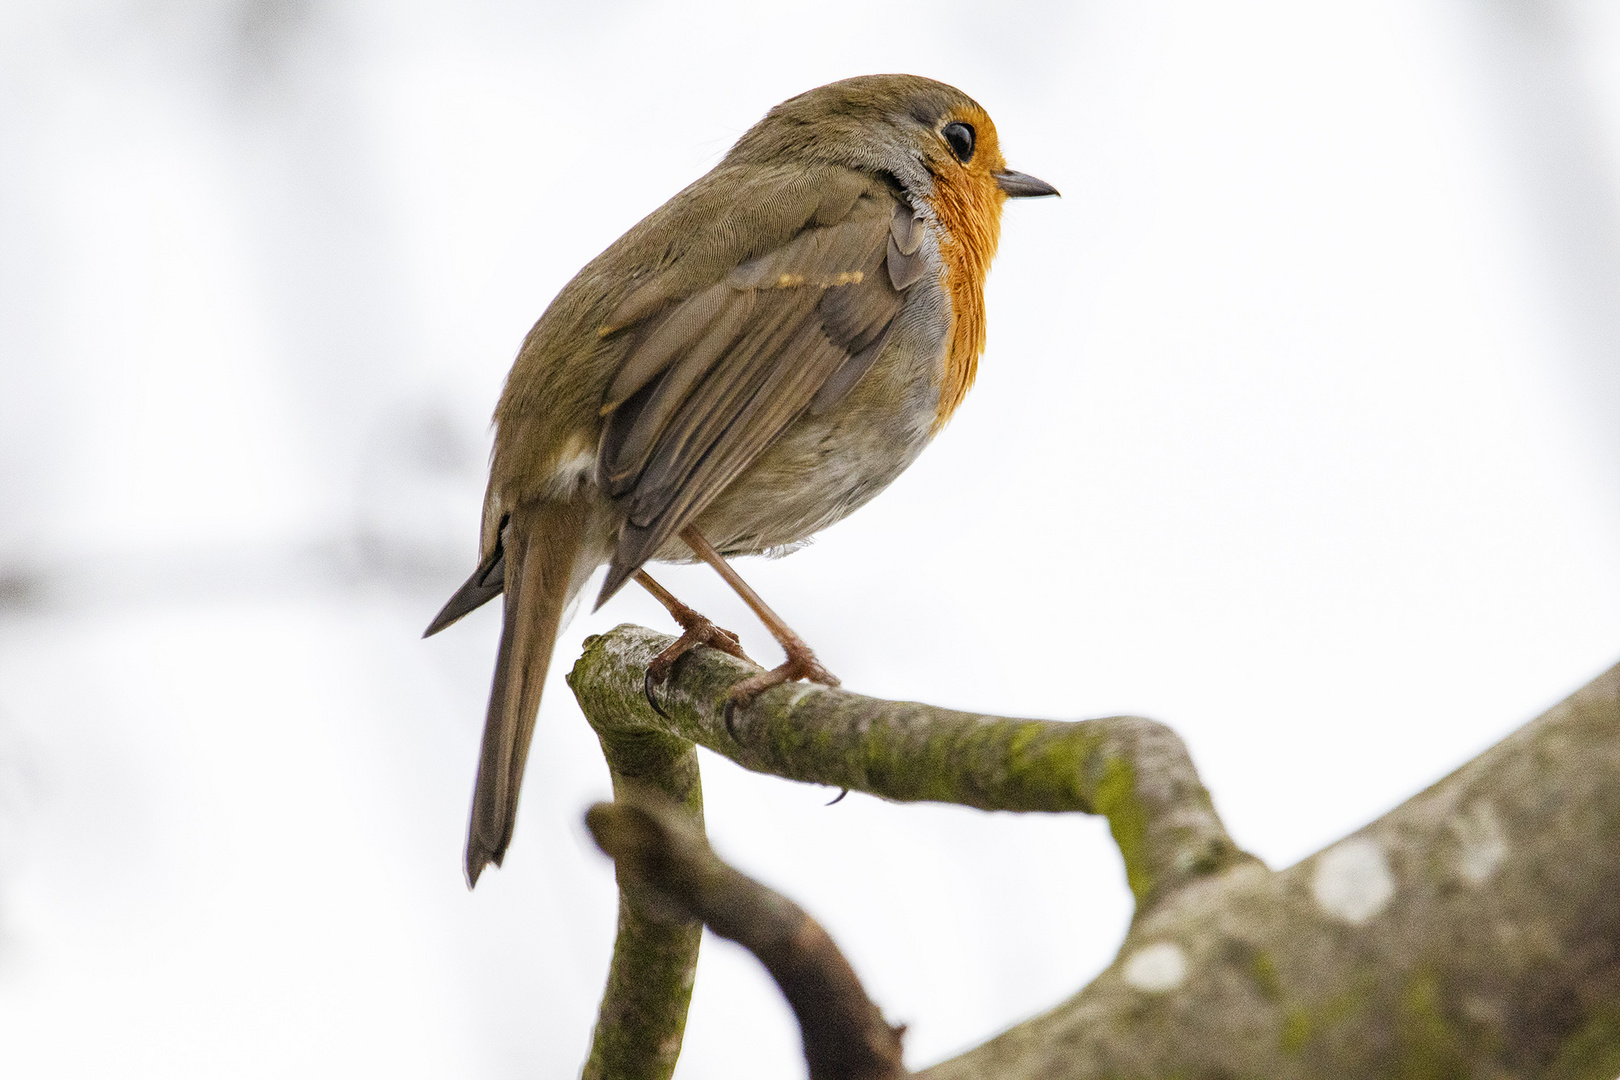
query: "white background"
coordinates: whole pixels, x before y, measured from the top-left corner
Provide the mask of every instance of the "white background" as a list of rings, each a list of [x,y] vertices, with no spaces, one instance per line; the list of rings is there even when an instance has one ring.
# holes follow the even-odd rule
[[[626,620],[667,627],[662,611],[634,589],[570,627],[553,670],[508,865],[468,895],[458,862],[499,616],[493,606],[427,643],[419,631],[473,563],[491,409],[520,337],[570,274],[641,216],[702,172],[773,103],[822,82],[871,71],[911,71],[958,84],[992,112],[1011,165],[1056,183],[1064,199],[1010,204],[989,294],[990,343],[975,391],[937,443],[886,495],[797,555],[741,568],[853,690],[1018,716],[1153,715],[1182,732],[1236,839],[1277,868],[1298,860],[1413,794],[1620,658],[1620,8],[1594,0],[965,3],[673,4],[10,0],[0,3],[0,1046],[15,1077],[572,1076],[584,1057],[614,925],[612,870],[585,839],[580,813],[609,790],[597,747],[561,680],[583,636]],[[923,1066],[1061,1000],[1111,960],[1130,912],[1119,863],[1100,820],[891,805],[755,776],[705,755],[709,822],[718,849],[804,904],[830,927]],[[751,959],[706,941],[679,1077],[802,1076],[791,1017]],[[708,570],[678,567],[661,576],[765,660],[777,654],[757,625]]]

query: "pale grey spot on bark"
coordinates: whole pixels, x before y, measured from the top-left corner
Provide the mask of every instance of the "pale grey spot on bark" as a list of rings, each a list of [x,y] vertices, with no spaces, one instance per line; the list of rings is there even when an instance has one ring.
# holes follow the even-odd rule
[[[1384,851],[1377,841],[1364,837],[1352,837],[1326,851],[1318,858],[1312,882],[1313,897],[1324,912],[1353,925],[1362,925],[1383,910],[1395,894],[1395,882]]]
[[[1176,989],[1185,981],[1188,967],[1185,953],[1178,945],[1168,942],[1155,942],[1136,951],[1126,963],[1123,974],[1126,983],[1147,993],[1161,993]]]

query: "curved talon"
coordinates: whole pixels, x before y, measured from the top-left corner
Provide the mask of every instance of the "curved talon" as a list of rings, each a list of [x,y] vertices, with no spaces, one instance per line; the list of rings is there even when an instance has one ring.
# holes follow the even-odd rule
[[[734,725],[736,701],[728,697],[723,714],[724,725],[728,733],[734,741],[741,744]]]
[[[847,786],[841,789],[840,793],[825,805],[830,807],[840,802],[849,794],[850,790]]]
[[[669,714],[665,712],[656,699],[654,689],[657,683],[663,681],[662,679],[655,680],[652,664],[648,666],[644,679],[644,695],[651,708],[661,717],[667,721],[673,720]]]
[[[666,721],[672,721],[672,717],[660,705],[656,698],[654,687],[668,681],[680,659],[697,646],[705,645],[752,663],[742,649],[737,635],[714,624],[705,617],[670,598],[676,606],[669,607],[671,612],[683,628],[682,635],[649,663],[644,679],[644,696],[655,713]]]

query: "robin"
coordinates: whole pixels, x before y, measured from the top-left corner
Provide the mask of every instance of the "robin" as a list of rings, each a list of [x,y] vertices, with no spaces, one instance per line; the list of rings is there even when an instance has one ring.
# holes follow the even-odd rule
[[[806,644],[742,580],[725,559],[794,545],[860,507],[894,480],[945,425],[970,388],[985,341],[984,281],[997,246],[1002,205],[1009,198],[1057,195],[1052,185],[1006,167],[991,118],[975,101],[951,86],[912,75],[874,75],[829,84],[781,103],[743,136],[715,168],[629,230],[564,287],[525,338],[494,414],[496,438],[483,514],[480,564],[425,631],[430,636],[502,593],[504,622],[482,744],[465,858],[470,887],[489,863],[500,865],[511,838],[518,793],[549,662],[566,610],[598,566],[609,565],[598,607],[634,577],[664,603],[684,633],[648,670],[648,696],[681,654],[700,643],[743,656],[735,637],[676,600],[641,568],[649,561],[706,561],[734,587],[785,649],[787,662],[738,685],[731,700],[744,706],[764,689],[795,678],[837,685]]]

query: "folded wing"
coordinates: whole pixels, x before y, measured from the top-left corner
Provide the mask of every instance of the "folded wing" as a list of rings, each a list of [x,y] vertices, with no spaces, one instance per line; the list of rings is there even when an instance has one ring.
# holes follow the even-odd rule
[[[614,593],[641,565],[733,482],[803,412],[829,409],[864,376],[885,345],[910,289],[923,275],[922,222],[885,184],[857,173],[842,173],[805,212],[805,225],[786,243],[738,266],[723,278],[677,300],[632,292],[602,332],[635,334],[602,408],[608,419],[599,452],[600,475],[608,494],[628,515],[598,605]]]

